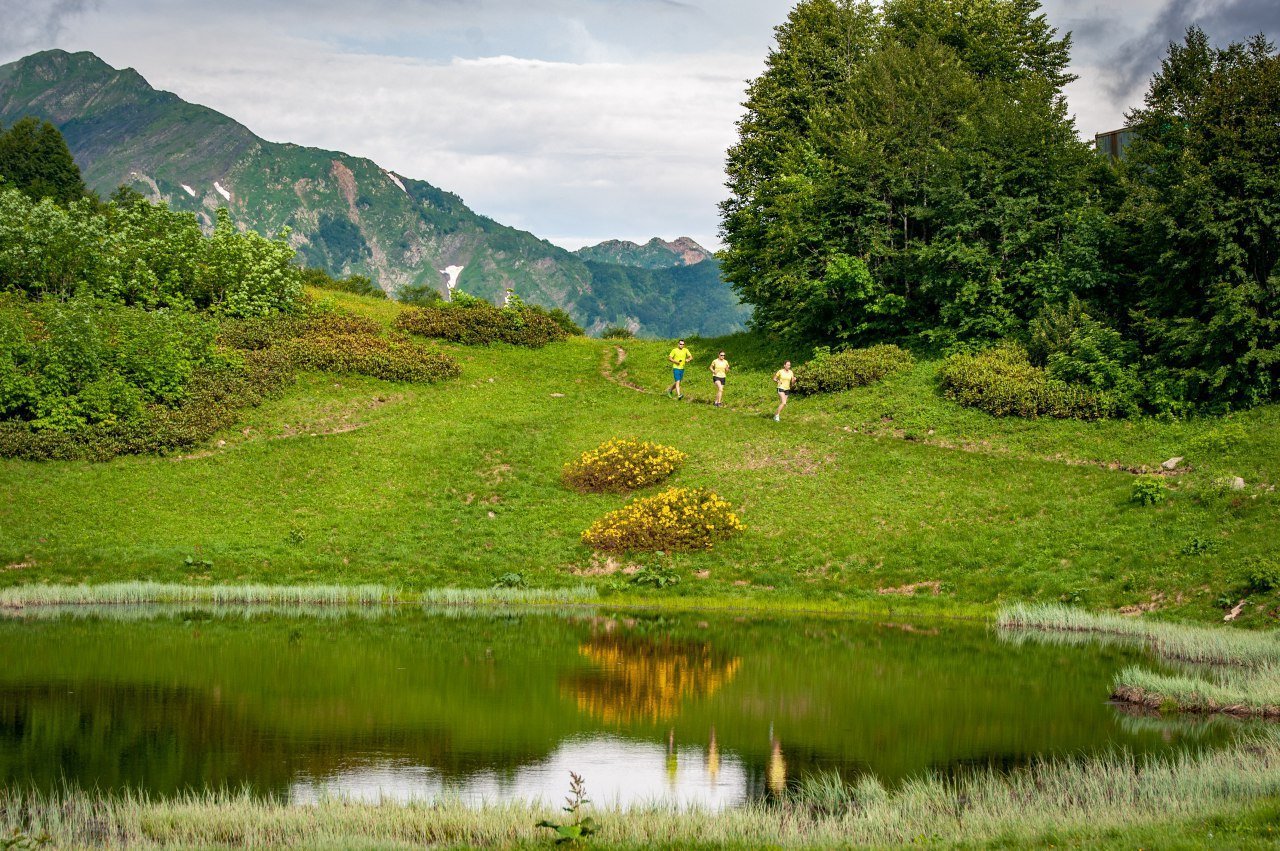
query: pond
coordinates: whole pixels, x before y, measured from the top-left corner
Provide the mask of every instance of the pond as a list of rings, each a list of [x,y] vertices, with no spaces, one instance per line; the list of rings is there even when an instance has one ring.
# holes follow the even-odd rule
[[[1094,754],[1121,747],[1142,753],[1211,746],[1235,736],[1240,725],[1136,716],[1107,701],[1114,673],[1144,655],[1135,648],[1095,643],[1059,644],[1008,640],[986,625],[963,622],[893,622],[812,617],[745,618],[588,610],[562,612],[399,609],[323,612],[120,610],[0,620],[0,784],[146,790],[162,796],[202,788],[242,788],[302,803],[335,793],[371,800],[457,795],[476,802],[565,795],[570,770],[582,774],[596,803],[672,801],[716,807],[775,797],[805,774],[834,769],[848,780],[869,772],[890,786],[928,772],[953,775],[978,767],[1014,768],[1044,757]]]

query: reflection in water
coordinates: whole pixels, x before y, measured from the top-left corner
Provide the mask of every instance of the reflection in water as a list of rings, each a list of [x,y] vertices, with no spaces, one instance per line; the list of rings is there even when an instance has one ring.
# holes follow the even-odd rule
[[[538,795],[559,802],[571,769],[586,775],[593,799],[601,802],[658,799],[712,806],[777,796],[807,774],[835,770],[848,777],[871,773],[889,787],[929,771],[951,776],[978,767],[1010,768],[1047,756],[1082,756],[1124,747],[1140,754],[1209,747],[1237,736],[1241,724],[1189,724],[1124,715],[1106,703],[1115,671],[1144,658],[1140,648],[1121,645],[1010,644],[981,626],[947,623],[912,630],[833,618],[604,617],[504,611],[500,617],[442,616],[402,609],[382,614],[295,618],[249,609],[236,616],[183,610],[130,623],[90,618],[0,622],[0,785],[56,788],[63,783],[168,796],[192,789],[231,787],[304,800],[339,793],[364,798],[457,794],[487,800]]]
[[[715,651],[709,643],[625,635],[607,631],[580,645],[579,654],[594,664],[592,670],[570,677],[564,688],[575,698],[580,711],[611,726],[625,725],[637,722],[664,722],[677,718],[686,698],[711,698],[733,678],[741,664],[740,658]]]
[[[721,765],[717,755],[715,772],[695,749],[647,744],[607,735],[567,740],[544,760],[518,768],[515,772],[479,771],[460,779],[448,780],[430,768],[389,760],[345,768],[323,776],[300,778],[289,787],[289,800],[303,805],[331,796],[371,802],[427,800],[453,795],[473,804],[513,799],[555,802],[564,797],[570,769],[584,777],[591,800],[602,807],[615,804],[623,806],[659,802],[685,805],[695,803],[714,809],[740,804],[746,800],[747,772],[740,760],[730,757]]]

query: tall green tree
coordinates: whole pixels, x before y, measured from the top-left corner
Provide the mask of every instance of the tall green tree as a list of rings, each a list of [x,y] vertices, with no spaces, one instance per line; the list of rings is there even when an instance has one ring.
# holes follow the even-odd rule
[[[866,2],[803,0],[777,31],[777,44],[761,77],[751,84],[738,140],[728,156],[729,200],[722,205],[725,275],[755,309],[756,324],[774,333],[831,342],[865,342],[912,334],[924,334],[945,343],[999,339],[1017,329],[1044,303],[1063,299],[1063,279],[1077,279],[1085,289],[1101,285],[1095,247],[1098,224],[1087,178],[1094,158],[1077,137],[1062,95],[1070,44],[1047,24],[1036,0],[888,0],[879,9]]]
[[[1164,406],[1240,407],[1280,398],[1280,161],[1280,60],[1273,45],[1261,36],[1220,49],[1213,48],[1204,32],[1192,27],[1181,44],[1172,45],[1141,107],[1128,116],[1137,136],[1121,169],[1128,196],[1119,215],[1130,241],[1127,245],[1133,329],[1144,350],[1149,379]]]
[[[51,124],[29,116],[21,119],[6,131],[0,133],[0,176],[6,184],[22,191],[36,201],[48,198],[58,204],[66,205],[88,194],[79,169],[60,132]]]

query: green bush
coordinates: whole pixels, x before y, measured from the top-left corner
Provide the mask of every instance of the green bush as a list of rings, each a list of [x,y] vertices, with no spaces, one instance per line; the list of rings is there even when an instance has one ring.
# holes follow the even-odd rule
[[[601,339],[633,339],[636,335],[628,328],[616,325],[607,327],[601,332]]]
[[[390,339],[379,336],[352,334],[309,335],[286,342],[283,347],[298,368],[329,372],[362,374],[385,380],[430,383],[456,377],[461,371],[457,361],[448,355],[406,339]]]
[[[64,302],[28,302],[11,297],[0,303],[0,417],[29,423],[36,430],[72,431],[95,424],[135,419],[147,404],[173,405],[182,400],[193,373],[217,360],[213,344],[215,326],[209,319],[184,311],[148,311],[83,298]]]
[[[848,350],[834,354],[823,348],[816,351],[813,359],[795,369],[795,393],[804,394],[838,392],[875,383],[892,374],[910,369],[915,364],[911,354],[895,345],[878,345],[869,348]]]
[[[524,307],[498,308],[473,298],[466,304],[451,304],[410,308],[401,313],[396,322],[397,329],[427,337],[447,340],[467,345],[486,345],[496,342],[535,348],[568,338],[569,334],[545,312]]]
[[[1250,569],[1245,578],[1245,586],[1251,593],[1265,593],[1280,589],[1280,564],[1272,560],[1258,559]]]
[[[363,275],[355,274],[350,275],[345,278],[336,278],[321,268],[308,267],[301,270],[301,278],[303,285],[381,299],[386,299],[388,294],[368,277]]]
[[[977,353],[953,355],[944,362],[940,372],[941,383],[946,396],[964,406],[977,408],[996,416],[1049,417],[1091,420],[1123,415],[1129,408],[1107,392],[1070,384],[1050,377],[1045,370],[1032,364],[1025,348],[1015,343],[1007,342]]]
[[[551,320],[555,322],[570,336],[584,336],[586,332],[584,328],[577,323],[568,312],[560,308],[553,308],[548,310],[537,306],[532,306],[528,308],[537,311],[543,311]]]
[[[1134,481],[1131,492],[1131,501],[1142,506],[1152,506],[1164,501],[1168,495],[1168,489],[1166,483],[1158,477],[1144,477]]]

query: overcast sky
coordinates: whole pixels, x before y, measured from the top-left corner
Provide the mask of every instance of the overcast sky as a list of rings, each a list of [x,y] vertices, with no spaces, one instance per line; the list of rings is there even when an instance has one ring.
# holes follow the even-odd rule
[[[690,237],[715,248],[725,149],[733,142],[746,80],[760,73],[775,27],[794,5],[790,0],[310,0],[0,0],[0,64],[49,47],[93,51],[114,67],[134,67],[155,86],[228,114],[265,138],[339,150],[371,158],[387,168],[455,192],[482,213],[573,249],[609,238]],[[1043,0],[1051,23],[1075,34],[1074,70],[1081,78],[1067,92],[1083,136],[1120,126],[1124,110],[1137,103],[1168,42],[1196,22],[1221,44],[1261,31],[1280,39],[1280,0]]]

